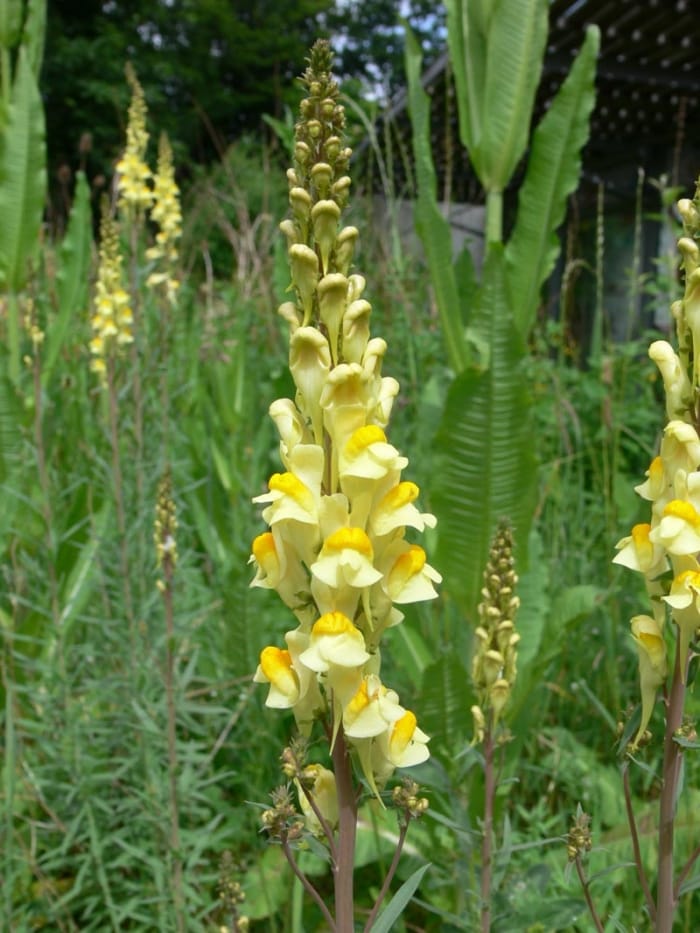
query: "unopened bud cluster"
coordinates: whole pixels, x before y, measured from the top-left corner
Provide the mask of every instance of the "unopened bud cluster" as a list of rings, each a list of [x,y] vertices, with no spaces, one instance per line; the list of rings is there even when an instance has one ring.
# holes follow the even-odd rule
[[[166,472],[159,485],[154,526],[154,541],[156,552],[157,566],[163,568],[167,575],[173,572],[177,562],[177,556],[176,534],[177,526],[176,507],[172,497],[172,483],[170,473]]]
[[[698,432],[700,409],[700,182],[693,198],[678,201],[678,208],[685,230],[678,242],[684,276],[684,296],[670,306],[676,328],[678,351],[665,340],[653,341],[648,354],[658,367],[664,385],[667,420],[658,454],[649,465],[646,481],[634,488],[639,496],[650,503],[650,521],[636,524],[629,535],[619,541],[614,562],[643,574],[651,613],[634,616],[631,621],[631,634],[637,648],[641,699],[641,720],[631,751],[640,745],[652,715],[658,690],[666,681],[669,669],[664,631],[669,610],[676,629],[681,678],[685,682],[694,640],[700,627],[700,439]],[[672,576],[670,586],[666,577],[670,568]]]
[[[403,811],[406,822],[407,821],[420,818],[429,808],[429,803],[426,797],[419,797],[420,788],[418,784],[409,778],[404,778],[401,783],[395,787],[392,792],[392,802],[397,809]]]
[[[271,838],[285,842],[299,839],[303,835],[304,823],[297,811],[289,790],[285,785],[273,791],[272,796],[273,807],[263,811],[261,821],[263,828]]]
[[[482,599],[478,608],[480,623],[475,632],[475,649],[472,661],[472,680],[477,693],[478,703],[473,709],[475,740],[481,741],[489,716],[494,727],[509,698],[516,676],[517,646],[521,636],[515,631],[515,618],[520,602],[514,591],[518,580],[514,568],[512,534],[508,524],[502,523],[494,536],[484,576],[484,585],[481,591]]]
[[[570,862],[575,861],[591,850],[592,846],[592,837],[590,829],[591,818],[589,814],[585,813],[579,805],[577,809],[577,813],[567,836],[567,855]]]
[[[237,869],[230,851],[225,851],[222,856],[219,877],[219,900],[221,912],[228,922],[219,929],[228,933],[247,933],[249,926],[249,918],[239,915],[239,907],[245,900],[245,894],[241,885],[236,878]]]

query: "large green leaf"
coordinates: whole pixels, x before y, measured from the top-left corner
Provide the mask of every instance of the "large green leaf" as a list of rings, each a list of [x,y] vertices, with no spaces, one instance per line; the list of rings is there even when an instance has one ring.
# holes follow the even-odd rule
[[[503,191],[527,146],[530,121],[546,43],[548,6],[547,0],[448,0],[448,35],[457,91],[461,139],[468,148],[473,166],[486,191]]]
[[[7,122],[0,137],[0,236],[0,281],[10,291],[19,291],[26,280],[28,260],[37,247],[46,189],[45,121],[42,101],[25,46],[19,50]]]
[[[92,236],[92,217],[89,185],[83,172],[77,172],[75,193],[67,229],[58,253],[57,285],[58,315],[47,331],[47,348],[41,375],[45,383],[49,381],[59,353],[70,327],[78,315],[83,314],[87,320],[87,305]]]
[[[522,339],[513,325],[507,298],[503,249],[499,244],[490,244],[483,273],[483,282],[474,318],[474,327],[491,350],[487,369],[468,368],[456,378],[449,392],[436,441],[436,468],[431,500],[439,521],[436,564],[444,576],[445,586],[468,617],[474,617],[490,542],[499,520],[507,518],[513,526],[518,558],[526,565],[528,536],[534,503],[535,467],[531,429],[531,407],[523,364],[525,352]]]
[[[29,60],[35,76],[38,82],[42,66],[46,26],[46,0],[29,0],[27,7],[27,13],[24,28],[23,42],[27,45]]]
[[[408,87],[408,103],[412,126],[413,149],[418,190],[415,211],[416,228],[426,253],[450,364],[456,372],[460,372],[468,362],[468,351],[461,322],[460,305],[452,256],[452,237],[450,225],[438,208],[436,193],[436,178],[431,149],[430,120],[430,99],[422,87],[420,78],[422,57],[419,46],[411,31],[407,28],[406,45],[406,64]]]
[[[596,61],[599,45],[599,31],[594,25],[588,29],[585,41],[567,78],[535,131],[525,179],[520,190],[517,220],[506,251],[508,274],[516,325],[523,335],[527,334],[534,321],[542,285],[553,269],[561,246],[555,232],[564,219],[567,198],[577,187],[580,175],[581,151],[589,137],[589,122],[595,99],[594,85]]]

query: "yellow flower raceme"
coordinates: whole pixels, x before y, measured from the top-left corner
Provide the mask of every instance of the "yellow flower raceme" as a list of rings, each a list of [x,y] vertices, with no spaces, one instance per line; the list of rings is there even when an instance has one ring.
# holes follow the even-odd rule
[[[395,605],[435,597],[440,575],[428,565],[423,549],[405,540],[407,527],[419,532],[436,524],[433,516],[417,509],[418,487],[401,476],[409,461],[388,441],[386,430],[399,386],[395,379],[381,374],[388,343],[370,333],[371,304],[364,295],[366,281],[352,266],[359,231],[342,223],[349,196],[349,149],[342,144],[344,114],[322,42],[304,77],[307,93],[295,131],[295,163],[288,172],[290,216],[280,225],[286,239],[291,278],[291,296],[278,310],[289,326],[289,365],[295,388],[295,399],[278,399],[269,407],[279,435],[283,471],[272,476],[266,493],[253,500],[264,506],[262,516],[271,530],[255,539],[251,560],[257,568],[253,585],[276,589],[285,604],[294,609],[307,644],[296,658],[290,647],[292,673],[311,677],[326,705],[307,706],[307,713],[330,714],[333,738],[342,727],[346,741],[356,753],[373,790],[387,779],[397,763],[427,758],[426,739],[410,717],[394,735],[394,724],[407,713],[379,679],[381,636],[404,618]]]
[[[109,215],[107,207],[103,206],[100,235],[99,263],[91,321],[92,337],[90,342],[91,362],[91,369],[104,380],[106,373],[107,359],[114,356],[119,348],[133,342],[132,330],[133,318],[129,297],[122,284],[122,257],[119,245],[119,235],[117,225]]]
[[[146,283],[149,287],[163,288],[169,301],[174,302],[180,284],[174,274],[174,266],[178,259],[177,244],[182,232],[181,228],[182,220],[179,190],[175,178],[172,150],[166,134],[162,134],[160,139],[157,171],[154,179],[153,196],[153,204],[150,214],[151,218],[158,226],[155,245],[146,251],[146,259],[156,262],[156,270],[148,276]]]
[[[149,137],[146,127],[146,117],[147,111],[143,90],[132,67],[127,65],[126,76],[132,90],[132,94],[128,117],[126,148],[116,167],[118,178],[119,207],[129,215],[136,214],[150,207],[153,199],[150,183],[152,175],[145,161],[145,155]]]

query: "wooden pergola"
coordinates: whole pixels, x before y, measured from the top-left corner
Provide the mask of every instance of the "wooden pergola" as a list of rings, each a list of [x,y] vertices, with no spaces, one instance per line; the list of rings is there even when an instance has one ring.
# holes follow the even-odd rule
[[[690,186],[700,172],[700,14],[691,0],[553,0],[550,7],[550,32],[534,116],[535,123],[549,105],[569,69],[589,23],[598,25],[602,36],[596,83],[597,100],[592,119],[590,140],[583,154],[583,187],[603,181],[608,189],[626,196],[635,189],[638,166],[651,176],[666,175],[669,183]],[[448,191],[452,200],[479,204],[482,196],[459,140],[453,84],[446,51],[425,71],[424,84],[433,101],[432,114],[433,149],[440,191]],[[404,92],[389,107],[377,134],[380,140],[391,140],[397,190],[410,191],[410,125]]]

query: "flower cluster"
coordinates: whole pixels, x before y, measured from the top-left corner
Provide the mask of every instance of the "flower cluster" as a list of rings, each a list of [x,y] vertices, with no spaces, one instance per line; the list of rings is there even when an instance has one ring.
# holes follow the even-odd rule
[[[149,275],[147,281],[147,286],[163,288],[169,301],[173,301],[180,283],[173,275],[173,268],[178,259],[177,242],[181,235],[182,218],[180,204],[180,193],[175,178],[172,150],[167,136],[164,132],[160,137],[157,168],[153,190],[153,204],[150,214],[151,219],[158,225],[155,244],[146,251],[146,259],[156,262],[156,270]]]
[[[127,64],[126,73],[127,80],[132,90],[132,95],[128,115],[126,148],[116,167],[118,178],[119,207],[129,214],[137,214],[151,205],[153,196],[150,186],[151,172],[145,160],[145,155],[149,137],[146,127],[146,118],[147,110],[143,90],[132,67]]]
[[[347,200],[350,180],[346,173],[351,152],[341,143],[345,115],[330,73],[331,53],[327,43],[317,42],[302,80],[307,92],[295,134],[295,167],[288,172],[291,217],[280,225],[287,239],[294,298],[279,308],[290,329],[289,364],[296,388],[296,400],[274,400],[269,411],[279,432],[282,470],[269,478],[269,491],[253,500],[264,505],[263,517],[271,529],[254,540],[251,559],[257,570],[252,585],[274,589],[296,617],[298,626],[285,635],[286,647],[267,646],[262,652],[255,680],[269,684],[267,706],[292,709],[300,731],[308,735],[315,719],[327,719],[333,739],[340,729],[357,756],[369,784],[375,792],[396,768],[416,764],[428,758],[427,736],[418,728],[416,718],[380,680],[380,641],[385,631],[403,620],[397,605],[435,598],[440,575],[427,563],[424,549],[405,540],[407,526],[420,531],[435,524],[434,516],[417,509],[418,486],[400,478],[409,461],[388,441],[385,431],[399,383],[380,374],[387,342],[369,335],[370,303],[363,297],[365,279],[350,271],[358,230],[340,223]]]
[[[478,701],[471,710],[474,721],[474,742],[483,741],[487,725],[495,727],[512,690],[516,676],[517,646],[521,637],[515,630],[515,617],[521,601],[513,592],[518,580],[514,569],[512,533],[508,525],[503,522],[496,532],[489,553],[479,607],[480,625],[475,629],[476,647],[472,661],[472,677]]]
[[[106,378],[107,360],[115,354],[118,348],[133,342],[132,328],[133,316],[129,296],[123,285],[122,262],[117,225],[111,216],[107,205],[103,204],[100,232],[99,262],[91,326],[93,335],[90,343],[91,369],[98,374],[103,382]]]
[[[631,621],[632,635],[638,650],[642,704],[641,723],[632,747],[637,747],[651,717],[658,687],[664,683],[668,672],[667,651],[664,628],[668,606],[677,629],[681,678],[685,683],[692,639],[700,626],[700,440],[698,432],[700,412],[700,257],[700,182],[693,200],[683,199],[677,203],[684,225],[684,235],[678,243],[683,262],[685,289],[683,298],[672,305],[679,346],[677,354],[668,342],[661,340],[653,342],[648,353],[658,366],[664,385],[668,422],[664,431],[659,454],[651,463],[644,482],[636,487],[636,492],[651,504],[650,522],[635,525],[630,535],[618,542],[615,562],[643,574],[652,609],[651,614],[637,615]],[[673,577],[669,586],[666,575],[670,569]]]

